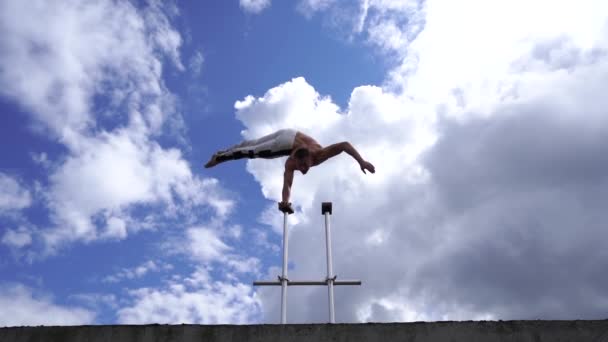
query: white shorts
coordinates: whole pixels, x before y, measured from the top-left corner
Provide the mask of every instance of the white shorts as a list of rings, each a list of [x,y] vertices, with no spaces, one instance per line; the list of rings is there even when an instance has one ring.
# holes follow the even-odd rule
[[[297,131],[292,129],[282,129],[276,132],[257,139],[243,141],[239,144],[233,146],[226,150],[217,153],[219,159],[222,160],[246,158],[277,158],[283,156],[287,156],[291,154],[295,138]]]

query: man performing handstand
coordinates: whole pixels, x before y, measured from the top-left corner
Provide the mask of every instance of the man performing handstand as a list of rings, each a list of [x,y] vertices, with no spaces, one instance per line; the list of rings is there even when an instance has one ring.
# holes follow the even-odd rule
[[[364,174],[366,169],[375,174],[375,167],[370,163],[364,160],[353,146],[348,142],[341,142],[323,148],[319,143],[309,136],[301,132],[291,129],[283,129],[258,139],[244,141],[227,149],[216,152],[204,167],[209,168],[226,161],[247,158],[263,158],[270,159],[289,155],[285,163],[282,198],[278,208],[282,211],[293,212],[289,203],[289,199],[295,170],[299,170],[302,174],[306,174],[310,167],[316,166],[344,151],[352,156],[358,163]]]

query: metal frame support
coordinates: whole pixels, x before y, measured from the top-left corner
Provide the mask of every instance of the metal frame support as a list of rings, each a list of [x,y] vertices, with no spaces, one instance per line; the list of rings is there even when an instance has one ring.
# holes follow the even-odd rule
[[[284,213],[283,230],[283,256],[282,275],[278,277],[278,281],[257,281],[253,282],[253,286],[281,286],[281,324],[286,324],[287,317],[287,286],[294,286],[323,285],[328,286],[329,316],[330,323],[335,323],[334,296],[334,286],[341,285],[361,285],[361,280],[336,280],[337,276],[333,272],[333,268],[331,236],[331,230],[329,217],[332,213],[332,202],[322,202],[322,213],[325,217],[325,228],[326,242],[327,276],[324,281],[312,281],[308,280],[300,281],[290,281],[288,278],[288,215],[294,213],[290,202],[287,206],[279,204],[279,210]]]

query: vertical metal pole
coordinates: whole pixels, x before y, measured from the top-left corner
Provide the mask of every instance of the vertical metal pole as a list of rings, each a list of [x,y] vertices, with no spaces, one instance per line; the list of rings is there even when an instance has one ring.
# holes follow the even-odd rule
[[[287,303],[288,269],[288,231],[287,227],[288,213],[286,212],[284,213],[283,236],[283,262],[282,267],[281,290],[281,324],[286,324],[287,310]]]
[[[322,211],[325,217],[326,248],[327,264],[327,281],[329,301],[329,313],[330,323],[335,323],[334,300],[334,290],[333,292],[334,280],[333,267],[331,245],[331,232],[330,225],[329,216],[331,212],[331,202],[328,207],[328,205],[324,203],[322,209]]]

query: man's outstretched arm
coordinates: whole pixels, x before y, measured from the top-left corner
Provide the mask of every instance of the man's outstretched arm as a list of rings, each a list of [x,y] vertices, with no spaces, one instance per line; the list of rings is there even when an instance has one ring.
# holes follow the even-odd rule
[[[328,159],[333,157],[343,152],[345,152],[354,158],[359,164],[363,172],[365,173],[365,169],[375,174],[375,167],[370,163],[364,160],[358,152],[350,143],[345,141],[331,145],[322,149],[320,152],[315,164],[317,165],[322,163]]]

